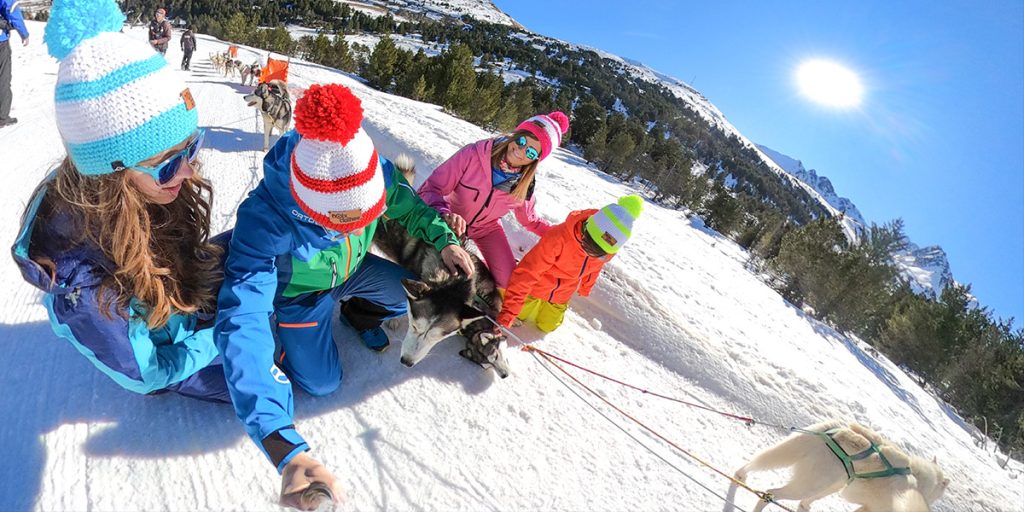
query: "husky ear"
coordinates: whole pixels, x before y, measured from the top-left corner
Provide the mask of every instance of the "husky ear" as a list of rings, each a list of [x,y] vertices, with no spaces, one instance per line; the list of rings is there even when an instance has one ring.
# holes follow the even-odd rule
[[[402,281],[402,285],[406,292],[409,299],[416,300],[420,298],[429,290],[429,286],[425,283],[405,278]]]
[[[476,320],[485,317],[485,313],[474,307],[467,305],[463,305],[459,312],[459,317],[462,323],[463,327]]]

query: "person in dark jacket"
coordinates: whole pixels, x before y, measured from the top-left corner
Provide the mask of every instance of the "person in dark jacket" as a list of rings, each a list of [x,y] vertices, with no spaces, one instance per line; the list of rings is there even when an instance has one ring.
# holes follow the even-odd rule
[[[154,16],[149,25],[149,44],[162,55],[166,54],[172,34],[172,28],[170,23],[166,18],[166,12],[164,8],[160,8],[155,11]]]
[[[181,36],[180,39],[180,45],[183,52],[183,57],[181,65],[181,69],[186,70],[190,70],[190,63],[193,53],[196,48],[196,40],[191,28],[187,28]]]
[[[210,224],[210,186],[196,174],[196,157],[202,142],[196,107],[183,81],[149,46],[119,32],[125,17],[112,0],[97,0],[83,10],[83,2],[58,1],[54,2],[44,36],[49,53],[60,61],[54,101],[56,120],[68,156],[37,188],[26,209],[12,253],[24,279],[44,292],[43,300],[55,335],[65,340],[119,386],[139,394],[171,392],[207,401],[230,401],[223,369],[211,334],[226,237],[217,245],[208,239]],[[132,82],[124,84],[125,70],[132,71]]]
[[[29,42],[29,34],[16,0],[0,0],[0,127],[16,123],[17,119],[9,116],[12,103],[11,81],[12,73],[10,41],[10,33],[12,29],[18,32],[23,46],[27,46]]]
[[[264,158],[264,178],[239,208],[218,302],[215,341],[222,354],[234,407],[248,434],[282,476],[281,504],[310,511],[312,505],[301,498],[304,490],[317,481],[333,489],[336,498],[341,492],[331,471],[307,453],[309,446],[294,426],[292,383],[317,396],[333,393],[341,384],[342,366],[332,333],[333,326],[372,349],[384,349],[390,341],[380,327],[382,320],[405,315],[409,303],[400,279],[413,277],[409,271],[368,251],[380,218],[389,218],[439,251],[448,269],[472,276],[474,264],[439,214],[420,199],[390,161],[379,156],[372,141],[360,125],[363,111],[359,100],[344,85],[312,85],[298,101],[295,110],[295,131],[286,132]],[[341,317],[332,312],[341,303]]]

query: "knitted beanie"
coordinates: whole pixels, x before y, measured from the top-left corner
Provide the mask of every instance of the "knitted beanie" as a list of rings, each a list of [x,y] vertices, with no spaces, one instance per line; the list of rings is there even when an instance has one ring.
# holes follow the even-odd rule
[[[198,115],[190,92],[183,81],[168,65],[166,60],[146,43],[119,32],[125,18],[113,0],[54,0],[43,37],[49,53],[59,61],[55,94],[57,126],[71,158],[79,172],[85,175],[100,175],[131,167],[186,140],[197,129]]]
[[[595,242],[608,254],[615,254],[630,237],[633,223],[643,210],[643,200],[637,195],[628,195],[619,199],[617,203],[606,206],[592,215],[586,223],[586,231]]]
[[[318,85],[311,86],[297,102],[294,115],[296,129],[302,137],[293,150],[291,162],[291,192],[296,202],[304,212],[324,227],[341,232],[352,232],[368,225],[380,216],[385,207],[385,186],[380,162],[372,141],[361,127],[363,111],[360,100],[346,87],[338,84]]]
[[[569,128],[569,119],[564,113],[556,111],[546,115],[536,115],[520,123],[516,128],[517,131],[523,130],[532,134],[541,143],[541,154],[539,159],[542,160],[548,156],[554,149],[560,146],[563,134],[567,132]]]

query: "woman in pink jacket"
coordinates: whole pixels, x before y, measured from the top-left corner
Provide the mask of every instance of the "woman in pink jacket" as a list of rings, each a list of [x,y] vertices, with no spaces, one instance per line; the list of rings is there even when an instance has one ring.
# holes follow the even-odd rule
[[[419,194],[425,202],[438,211],[456,234],[474,241],[500,288],[505,288],[516,263],[512,250],[500,222],[501,218],[511,210],[523,226],[536,235],[543,236],[551,227],[550,223],[538,217],[534,211],[535,174],[538,164],[560,145],[562,136],[569,129],[569,120],[563,112],[553,112],[546,115],[536,115],[519,124],[513,133],[479,141],[464,147],[437,168],[419,189]]]

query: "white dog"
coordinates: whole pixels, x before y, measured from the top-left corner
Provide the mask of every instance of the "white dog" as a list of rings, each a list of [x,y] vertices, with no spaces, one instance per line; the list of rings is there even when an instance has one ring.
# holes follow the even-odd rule
[[[928,512],[930,504],[939,499],[949,483],[936,463],[906,453],[871,430],[859,424],[831,421],[807,427],[808,433],[796,433],[776,445],[763,450],[734,474],[738,480],[744,481],[749,471],[788,468],[792,470],[791,480],[783,486],[768,490],[774,499],[800,500],[798,511],[807,512],[812,502],[839,491],[844,500],[860,505],[856,512]],[[830,447],[826,435],[831,438],[833,444],[842,451],[846,461]],[[767,502],[761,501],[753,511],[758,512],[766,506]],[[730,490],[730,496],[735,494],[735,483]],[[724,510],[728,511],[732,508],[728,504]]]

